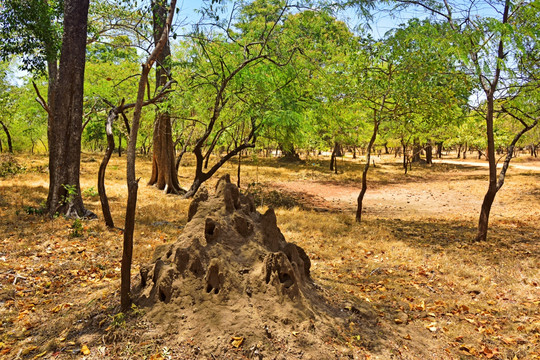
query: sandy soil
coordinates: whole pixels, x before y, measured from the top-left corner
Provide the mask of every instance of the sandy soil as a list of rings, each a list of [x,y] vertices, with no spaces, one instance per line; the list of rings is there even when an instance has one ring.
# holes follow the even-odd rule
[[[450,160],[437,161],[467,167],[441,176],[424,187],[416,184],[402,184],[398,183],[382,185],[368,181],[368,188],[364,200],[364,215],[387,218],[436,217],[449,214],[455,214],[463,218],[475,217],[481,206],[484,193],[482,189],[475,189],[472,185],[478,178],[485,177],[487,186],[487,174],[485,168],[487,163],[481,162]],[[272,183],[276,188],[293,193],[305,202],[308,206],[320,211],[330,210],[335,211],[355,211],[360,187],[326,182],[314,180],[310,181],[303,180],[299,181],[278,182]],[[540,172],[540,162],[511,165],[505,186],[501,189],[494,203],[492,210],[492,218],[506,218],[519,211],[514,199],[525,196],[519,188],[513,188],[511,184],[513,176],[524,174],[535,174]],[[459,180],[459,186],[453,185],[452,180]]]

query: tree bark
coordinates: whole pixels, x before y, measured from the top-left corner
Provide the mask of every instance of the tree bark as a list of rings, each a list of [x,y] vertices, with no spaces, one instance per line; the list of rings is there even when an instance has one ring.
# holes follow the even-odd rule
[[[441,159],[442,158],[443,142],[438,142],[437,145],[437,153],[436,151],[437,158]]]
[[[103,215],[105,223],[108,228],[114,228],[114,221],[113,221],[105,188],[105,176],[106,168],[111,157],[115,147],[113,131],[112,126],[114,121],[118,116],[118,107],[115,107],[109,112],[106,123],[106,133],[108,145],[106,152],[100,166],[98,173],[98,191],[102,208]],[[123,100],[122,102],[121,107],[123,104]]]
[[[338,142],[335,142],[333,150],[331,155],[330,164],[330,171],[334,171],[336,175],[338,173],[337,164],[337,157],[340,156],[341,152],[340,151],[340,147]]]
[[[493,122],[494,118],[494,99],[498,84],[501,70],[501,66],[499,61],[497,61],[494,77],[488,87],[484,87],[486,97],[487,109],[485,118],[486,122],[486,130],[487,144],[486,155],[489,165],[489,185],[482,204],[479,219],[476,241],[486,241],[490,211],[496,194],[500,187],[497,186],[497,165],[495,159],[495,150]],[[504,49],[504,43],[502,37],[499,41],[497,59],[501,61],[505,58]],[[503,23],[507,23],[510,5],[510,1],[506,0],[503,16]],[[481,83],[484,84],[484,79],[479,74]],[[508,162],[512,155],[509,153]],[[502,172],[503,180],[505,174]]]
[[[178,194],[186,193],[181,188],[178,181],[175,163],[174,145],[172,134],[171,118],[168,110],[158,109],[155,120],[153,138],[153,149],[152,172],[148,185],[155,185],[158,189],[163,190],[167,193]],[[171,53],[168,39],[157,58],[156,64],[157,68],[156,75],[156,90],[167,83],[170,72],[170,66],[169,62]],[[152,0],[154,44],[159,42],[167,17],[167,0]]]
[[[122,153],[122,135],[120,134],[118,134],[118,140],[119,144],[118,149],[118,156],[121,157]]]
[[[49,192],[46,205],[49,215],[52,216],[57,213],[61,213],[71,217],[95,217],[95,215],[84,208],[81,195],[79,178],[80,172],[81,139],[82,127],[83,105],[83,93],[86,47],[87,23],[89,0],[66,0],[64,6],[64,31],[58,75],[58,79],[52,92],[53,96],[50,100],[49,106],[51,110],[49,118],[49,165],[50,179]],[[50,69],[54,68],[51,63]]]
[[[1,126],[2,126],[7,138],[8,150],[9,153],[13,153],[13,149],[11,136],[7,127],[4,123],[5,122],[0,121]]]
[[[237,173],[237,186],[240,190],[241,180],[241,152],[239,152],[238,156]]]
[[[432,142],[428,142],[428,143],[425,148],[426,156],[426,163],[428,164],[432,164],[433,162],[433,149],[431,143]]]
[[[420,162],[421,160],[421,154],[422,148],[418,142],[419,141],[415,139],[414,143],[413,144],[413,152],[411,162]]]
[[[126,208],[126,212],[123,245],[123,253],[121,267],[121,308],[123,312],[129,311],[131,307],[131,268],[133,248],[133,240],[136,210],[138,183],[139,179],[135,178],[136,147],[138,132],[140,125],[141,112],[144,105],[144,97],[149,73],[158,56],[167,42],[174,14],[174,10],[176,6],[176,0],[171,0],[171,3],[161,36],[154,49],[147,61],[143,64],[138,89],[136,102],[134,108],[133,119],[129,137],[127,152],[127,164],[126,171],[127,175],[128,197]]]
[[[364,167],[362,175],[362,187],[359,195],[357,201],[356,222],[361,222],[362,213],[363,205],[363,199],[365,194],[367,190],[367,176],[370,164],[371,154],[372,147],[375,142],[378,130],[379,125],[379,121],[377,116],[377,112],[375,110],[374,115],[374,127],[372,135],[369,143],[367,149],[366,160],[366,164]]]

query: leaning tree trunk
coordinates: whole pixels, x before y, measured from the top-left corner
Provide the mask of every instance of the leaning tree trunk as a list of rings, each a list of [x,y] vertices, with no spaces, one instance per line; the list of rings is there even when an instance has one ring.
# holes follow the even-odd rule
[[[98,174],[98,191],[102,208],[103,215],[105,223],[108,228],[114,228],[114,222],[111,215],[110,208],[105,188],[105,174],[108,163],[111,157],[115,147],[113,131],[112,132],[113,128],[112,128],[114,120],[118,117],[118,107],[114,107],[116,108],[111,109],[108,115],[106,123],[106,133],[108,145],[107,149],[99,169]],[[124,102],[123,100],[120,108]]]
[[[184,192],[179,185],[175,163],[174,144],[172,136],[172,130],[170,114],[167,110],[159,109],[156,115],[153,138],[153,149],[152,172],[148,185],[155,185],[158,189],[163,190],[167,193],[179,194]],[[160,39],[167,16],[167,0],[156,0],[152,2],[154,34],[154,43],[157,44]],[[156,63],[157,67],[156,78],[156,89],[166,84],[168,80],[168,73],[170,73],[170,45],[168,40],[157,59]]]
[[[366,160],[366,164],[363,171],[362,176],[362,186],[361,191],[357,199],[357,203],[356,220],[357,222],[361,222],[362,213],[363,205],[363,199],[365,194],[367,190],[367,176],[370,164],[371,152],[373,145],[375,142],[378,130],[379,125],[379,121],[377,117],[377,113],[375,111],[374,118],[374,126],[373,133],[367,148]]]
[[[4,131],[6,135],[8,147],[8,151],[9,153],[13,153],[12,141],[11,136],[7,127],[4,123],[5,122],[0,121],[1,126],[2,126]]]
[[[58,77],[54,91],[54,100],[50,109],[49,124],[49,168],[50,178],[49,191],[46,206],[50,216],[60,213],[73,217],[95,217],[95,215],[84,208],[80,188],[80,163],[83,105],[83,90],[86,48],[87,23],[89,0],[66,0],[64,7],[64,29]]]

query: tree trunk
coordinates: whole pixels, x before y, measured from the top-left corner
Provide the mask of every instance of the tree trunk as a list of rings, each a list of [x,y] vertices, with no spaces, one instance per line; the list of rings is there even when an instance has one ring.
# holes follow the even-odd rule
[[[105,188],[105,174],[108,163],[114,151],[115,146],[114,141],[114,136],[112,130],[112,126],[114,121],[118,115],[118,108],[114,108],[109,112],[106,123],[106,132],[108,145],[106,152],[102,161],[98,173],[98,191],[102,208],[103,215],[105,223],[108,228],[114,228],[114,221],[113,221]]]
[[[190,142],[192,136],[194,132],[195,127],[194,125],[190,133],[190,134],[186,140],[181,150],[176,159],[175,167],[177,174],[182,159],[184,154],[187,152],[187,148]]]
[[[408,161],[407,146],[403,140],[402,143],[403,159],[402,164],[405,174],[407,174],[408,168]]]
[[[237,186],[240,190],[241,178],[241,151],[238,155],[237,175]]]
[[[378,130],[379,122],[377,117],[377,113],[375,110],[374,115],[374,126],[373,133],[367,148],[366,160],[366,164],[364,167],[362,175],[362,186],[361,191],[357,199],[356,222],[361,222],[362,213],[363,205],[363,199],[365,194],[367,190],[367,178],[368,170],[370,165],[371,153],[372,147],[375,142]]]
[[[441,159],[442,158],[443,142],[438,142],[437,145],[437,153],[436,151],[437,158]]]
[[[11,136],[7,127],[4,123],[5,122],[0,121],[1,126],[2,126],[7,138],[8,150],[9,153],[13,153],[12,141]]]
[[[466,142],[464,145],[462,156],[463,159],[466,159],[467,158],[467,154],[468,146]]]
[[[118,156],[121,157],[122,153],[122,136],[120,133],[118,136],[119,147],[118,145]]]
[[[121,310],[125,312],[129,311],[131,307],[131,269],[133,246],[133,240],[136,210],[138,183],[135,174],[136,148],[137,139],[146,86],[148,81],[148,75],[151,68],[168,40],[169,31],[171,26],[176,5],[176,0],[171,0],[171,6],[166,20],[163,24],[163,30],[159,39],[153,51],[144,65],[143,63],[138,89],[136,103],[134,109],[132,126],[129,132],[129,138],[127,152],[127,164],[126,168],[128,192],[128,199],[126,209],[125,226],[123,244],[123,253],[121,267]]]
[[[148,185],[155,185],[158,189],[163,190],[167,193],[179,194],[184,193],[178,182],[177,173],[173,148],[172,133],[170,118],[169,113],[159,113],[155,121],[153,144],[153,150],[152,173]]]
[[[95,217],[95,215],[85,209],[82,200],[79,181],[80,169],[81,140],[83,107],[83,91],[86,49],[87,23],[89,0],[66,0],[64,6],[64,31],[58,75],[58,79],[54,87],[52,107],[50,105],[49,130],[49,166],[50,178],[49,191],[46,206],[50,217],[59,212],[71,217]]]
[[[181,189],[178,181],[175,163],[174,146],[170,114],[165,110],[159,109],[156,114],[153,138],[153,149],[152,172],[148,185],[155,185],[158,189],[163,190],[167,193],[180,194],[186,192]],[[156,46],[160,39],[167,17],[167,0],[154,0],[152,2],[154,43]],[[156,90],[167,83],[170,70],[170,44],[167,40],[163,48],[158,57],[156,63],[157,68],[156,75]]]
[[[331,155],[330,164],[330,171],[334,171],[336,175],[338,173],[337,166],[337,157],[342,155],[341,154],[339,143],[335,142],[333,150]]]
[[[413,146],[413,152],[411,162],[420,162],[421,160],[421,152],[422,148],[418,142],[419,141],[415,140]]]
[[[425,148],[426,156],[426,163],[428,164],[432,164],[433,162],[433,149],[431,143],[432,142],[428,142],[428,143]]]

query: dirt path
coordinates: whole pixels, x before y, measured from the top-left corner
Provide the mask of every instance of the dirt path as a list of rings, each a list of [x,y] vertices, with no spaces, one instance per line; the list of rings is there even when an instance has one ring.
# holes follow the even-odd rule
[[[444,163],[449,164],[464,165],[484,167],[488,167],[490,165],[486,162],[478,162],[468,161],[450,160],[444,159],[442,160],[434,160],[435,163]],[[510,168],[513,168],[521,170],[540,172],[540,165],[537,166],[538,162],[534,162],[530,164],[520,164],[510,163]],[[502,168],[502,162],[497,165],[498,168]]]
[[[472,219],[477,217],[485,192],[487,184],[478,180],[478,176],[486,175],[471,167],[471,170],[453,174],[452,177],[442,174],[434,180],[423,183],[414,182],[395,184],[389,184],[377,187],[370,183],[364,199],[364,215],[382,218],[439,218],[443,215],[447,218],[451,217],[463,219]],[[305,205],[318,211],[334,211],[355,212],[360,186],[343,185],[311,180],[298,180],[300,181],[278,182],[272,185],[277,188],[291,193]],[[538,190],[532,181],[527,189],[512,186],[512,180],[507,179],[505,186],[496,197],[492,210],[491,216],[494,220],[507,218],[513,216],[518,211],[519,201],[537,201],[536,194]],[[512,164],[515,169],[540,172],[540,167],[535,164]],[[486,162],[482,163],[442,160],[444,163],[477,166],[487,166]]]

